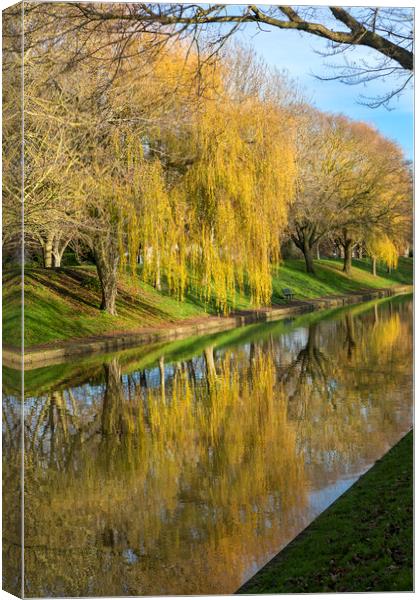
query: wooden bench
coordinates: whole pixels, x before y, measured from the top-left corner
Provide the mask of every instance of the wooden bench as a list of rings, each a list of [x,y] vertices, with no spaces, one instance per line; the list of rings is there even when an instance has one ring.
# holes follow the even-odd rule
[[[283,290],[282,288],[283,298],[287,300],[292,300],[294,295],[292,290],[288,288],[284,288]]]

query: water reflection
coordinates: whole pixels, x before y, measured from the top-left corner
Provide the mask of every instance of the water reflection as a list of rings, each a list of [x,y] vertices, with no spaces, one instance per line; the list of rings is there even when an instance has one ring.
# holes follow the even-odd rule
[[[84,377],[53,387],[46,394],[28,390],[25,418],[25,583],[28,596],[60,596],[231,593],[294,536],[411,427],[412,301],[394,300],[362,312],[358,306],[339,316],[288,330],[279,335],[269,326],[242,343],[218,345],[217,339],[198,353],[168,358],[164,353],[148,368],[128,370],[118,354],[86,371]],[[16,423],[12,393],[2,403],[8,424]],[[6,477],[14,453],[13,438],[5,432]]]
[[[3,534],[2,555],[3,589],[19,597],[22,593],[22,469],[23,464],[22,441],[22,401],[14,396],[4,395],[2,404],[3,412],[2,421],[3,431],[2,454],[3,469],[2,474],[2,528]]]

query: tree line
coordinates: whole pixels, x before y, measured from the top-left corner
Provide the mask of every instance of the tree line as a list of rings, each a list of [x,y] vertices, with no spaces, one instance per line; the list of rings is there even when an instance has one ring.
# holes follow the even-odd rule
[[[79,260],[95,263],[102,293],[101,309],[115,315],[118,277],[124,271],[159,288],[163,285],[181,301],[189,288],[196,287],[206,301],[214,301],[220,311],[228,311],[238,289],[248,289],[254,306],[271,302],[271,268],[281,260],[281,243],[290,238],[303,255],[308,273],[314,273],[313,251],[322,240],[329,240],[344,250],[344,270],[350,273],[352,252],[357,244],[374,261],[383,260],[392,266],[411,239],[411,172],[400,148],[367,124],[320,112],[309,104],[290,77],[268,66],[249,49],[230,44],[225,51],[197,50],[192,43],[169,36],[165,45],[149,31],[122,36],[110,20],[85,30],[61,4],[48,6],[48,21],[44,11],[30,10],[25,15],[25,48],[22,80],[19,14],[5,12],[3,140],[4,187],[3,250],[6,260],[20,255],[22,235],[27,259],[40,256],[45,268],[60,267],[64,252],[70,248]],[[24,120],[24,142],[21,154],[21,114]],[[21,107],[22,82],[25,96]]]

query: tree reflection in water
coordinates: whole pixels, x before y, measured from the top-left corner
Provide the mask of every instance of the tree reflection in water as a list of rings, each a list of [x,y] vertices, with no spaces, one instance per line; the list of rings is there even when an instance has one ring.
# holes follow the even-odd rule
[[[257,337],[248,343],[225,349],[209,346],[202,354],[175,362],[166,361],[163,353],[154,368],[124,374],[117,355],[103,365],[101,377],[86,377],[86,385],[68,385],[26,400],[25,436],[25,569],[26,593],[33,596],[178,594],[230,593],[313,519],[311,493],[361,472],[396,442],[411,425],[411,303],[405,302],[391,313],[386,305],[358,315],[357,308],[348,311],[342,319],[322,321],[290,335]],[[6,415],[4,466],[6,478],[11,474],[16,451],[10,430],[18,423],[11,398],[6,396],[2,406]]]

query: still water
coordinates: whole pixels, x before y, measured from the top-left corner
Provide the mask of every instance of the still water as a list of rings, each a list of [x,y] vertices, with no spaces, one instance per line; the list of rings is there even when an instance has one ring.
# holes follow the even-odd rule
[[[25,375],[25,552],[25,596],[135,595],[232,593],[303,529],[412,427],[412,297],[403,297],[261,325],[255,325],[225,333],[128,351],[75,363],[28,371]],[[8,588],[19,586],[18,554],[19,527],[6,506],[16,491],[10,481],[19,462],[19,405],[16,391],[20,375],[5,368],[3,408],[5,495],[4,573],[8,569]]]

